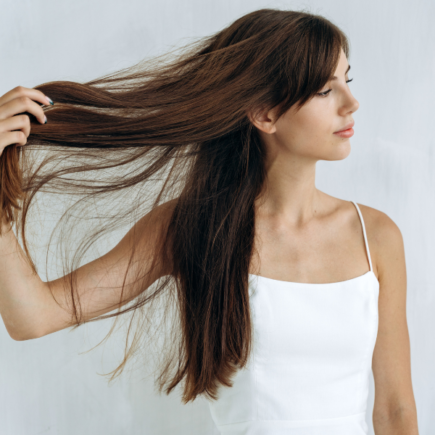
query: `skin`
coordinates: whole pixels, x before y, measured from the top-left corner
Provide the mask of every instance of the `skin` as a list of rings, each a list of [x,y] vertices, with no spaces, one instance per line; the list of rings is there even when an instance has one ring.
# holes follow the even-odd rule
[[[130,260],[130,254],[134,241],[139,243],[133,258],[122,298],[121,307],[137,296],[139,292],[170,272],[170,262],[157,256],[160,237],[166,230],[165,225],[177,201],[171,200],[157,207],[140,219],[127,233],[115,247],[104,255],[82,266],[77,269],[77,290],[83,307],[82,320],[88,320],[111,311],[120,303],[120,292]],[[32,271],[28,263],[22,259],[27,257],[17,240],[10,224],[3,221],[0,240],[0,312],[9,336],[18,341],[38,338],[69,327],[76,324],[76,320],[71,314],[70,308],[72,303],[65,295],[69,294],[68,275],[49,282],[42,281],[40,277]],[[0,155],[8,145],[24,146],[31,131],[30,118],[22,112],[30,113],[42,124],[45,120],[44,108],[40,105],[50,105],[46,96],[38,90],[19,86],[0,97]],[[149,273],[138,288],[136,276],[138,264],[147,264]],[[153,268],[152,261],[153,257],[157,257],[157,264]]]
[[[315,172],[317,160],[333,161],[345,159],[351,152],[350,139],[333,134],[353,121],[353,115],[359,106],[348,85],[348,62],[343,50],[335,72],[337,79],[329,82],[318,93],[332,90],[325,96],[317,95],[306,103],[298,112],[293,105],[281,118],[276,119],[276,110],[249,113],[250,120],[257,128],[266,147],[267,184],[256,203],[256,230],[254,246],[256,253],[251,265],[251,273],[282,281],[320,283],[345,281],[367,273],[369,268],[361,223],[354,205],[350,202],[333,197],[317,189],[315,185]],[[377,434],[388,434],[401,415],[400,426],[409,435],[417,434],[416,409],[411,380],[410,346],[406,315],[406,271],[403,239],[399,228],[385,213],[370,207],[358,204],[364,219],[374,273],[380,284],[379,303],[379,327],[372,363],[375,385],[375,399],[373,415],[374,428]],[[405,433],[395,430],[395,434]]]
[[[19,146],[25,145],[31,129],[30,117],[22,112],[27,112],[35,116],[40,123],[44,125],[46,117],[41,104],[47,106],[51,104],[48,98],[41,92],[37,90],[18,86],[0,97],[0,155],[2,154],[5,147],[9,145],[16,144]]]
[[[252,122],[258,129],[267,149],[266,163],[268,179],[263,193],[256,203],[255,255],[249,272],[282,281],[321,283],[344,281],[367,273],[369,266],[364,244],[361,223],[353,204],[319,191],[315,186],[315,163],[320,160],[343,160],[351,153],[350,140],[333,134],[351,121],[359,105],[346,82],[348,63],[343,51],[335,73],[337,79],[328,83],[319,92],[331,91],[325,96],[317,95],[298,111],[292,108],[277,120],[274,110],[249,115]],[[380,283],[379,302],[379,326],[372,364],[375,383],[375,398],[373,420],[376,434],[415,435],[417,431],[416,409],[411,380],[410,347],[406,315],[406,272],[403,239],[399,228],[385,213],[367,206],[359,205],[365,222],[374,273]],[[41,337],[75,324],[68,311],[70,303],[64,299],[65,277],[46,283],[31,273],[29,266],[22,260],[23,252],[9,226],[2,222],[3,235],[0,239],[0,312],[9,333],[16,341]],[[136,261],[147,261],[155,250],[158,242],[159,229],[171,214],[175,201],[170,201],[161,205],[138,221],[114,249],[77,269],[77,282],[85,320],[111,311],[118,302],[132,241],[140,235],[144,239]],[[46,120],[42,106],[50,104],[44,94],[37,90],[19,86],[0,97],[0,155],[7,145],[24,146],[30,133],[30,119],[23,112],[32,113],[41,124]],[[168,261],[161,261],[161,267],[153,267],[148,286],[170,271]],[[135,289],[128,286],[123,305],[136,296]],[[104,295],[97,290],[105,287]]]

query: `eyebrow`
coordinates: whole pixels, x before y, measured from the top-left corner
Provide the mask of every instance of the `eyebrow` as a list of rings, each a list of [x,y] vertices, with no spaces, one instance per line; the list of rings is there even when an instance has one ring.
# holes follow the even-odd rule
[[[333,81],[331,80],[336,80],[338,77],[337,76],[334,76],[329,80]],[[351,66],[349,65],[345,73],[346,75],[347,73],[351,68]]]

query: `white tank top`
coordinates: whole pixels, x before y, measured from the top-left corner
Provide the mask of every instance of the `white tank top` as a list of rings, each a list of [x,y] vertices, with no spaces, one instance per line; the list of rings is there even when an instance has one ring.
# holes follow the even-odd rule
[[[220,386],[217,401],[207,400],[213,420],[222,435],[368,435],[368,426],[365,419],[366,413],[372,357],[377,335],[379,282],[372,270],[372,265],[363,218],[358,205],[353,201],[361,221],[370,269],[367,273],[346,281],[331,283],[300,283],[277,280],[256,275],[249,274],[250,301],[253,318],[254,345],[247,367],[239,370],[234,377],[232,387]]]

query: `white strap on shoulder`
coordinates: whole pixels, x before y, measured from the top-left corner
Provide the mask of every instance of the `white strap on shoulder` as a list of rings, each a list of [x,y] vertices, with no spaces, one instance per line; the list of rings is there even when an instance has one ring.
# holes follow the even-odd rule
[[[370,267],[370,271],[372,271],[372,264],[369,247],[367,239],[366,231],[364,222],[362,214],[356,202],[352,201],[351,201],[355,206],[357,210],[362,226],[367,255],[369,262]]]

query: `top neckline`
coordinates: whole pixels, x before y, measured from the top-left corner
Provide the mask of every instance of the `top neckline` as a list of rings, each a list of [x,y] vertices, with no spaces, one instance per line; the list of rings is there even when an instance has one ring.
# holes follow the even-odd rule
[[[323,286],[340,285],[353,282],[359,279],[361,279],[371,274],[379,285],[379,281],[373,271],[372,263],[367,237],[364,220],[358,204],[354,200],[349,202],[352,202],[356,209],[362,226],[364,242],[367,256],[370,268],[370,270],[364,274],[347,280],[337,282],[327,283],[307,283],[297,282],[278,280],[270,278],[265,277],[260,275],[248,274],[251,277],[255,277],[259,278],[264,281],[274,282],[276,283],[303,286]]]
[[[284,284],[302,286],[327,286],[343,284],[353,282],[357,280],[365,277],[371,274],[379,285],[379,281],[373,271],[369,269],[369,271],[362,275],[346,280],[337,282],[325,283],[314,283],[294,282],[290,281],[278,280],[266,277],[259,275],[251,274],[247,274],[251,277],[259,278],[266,281]]]

